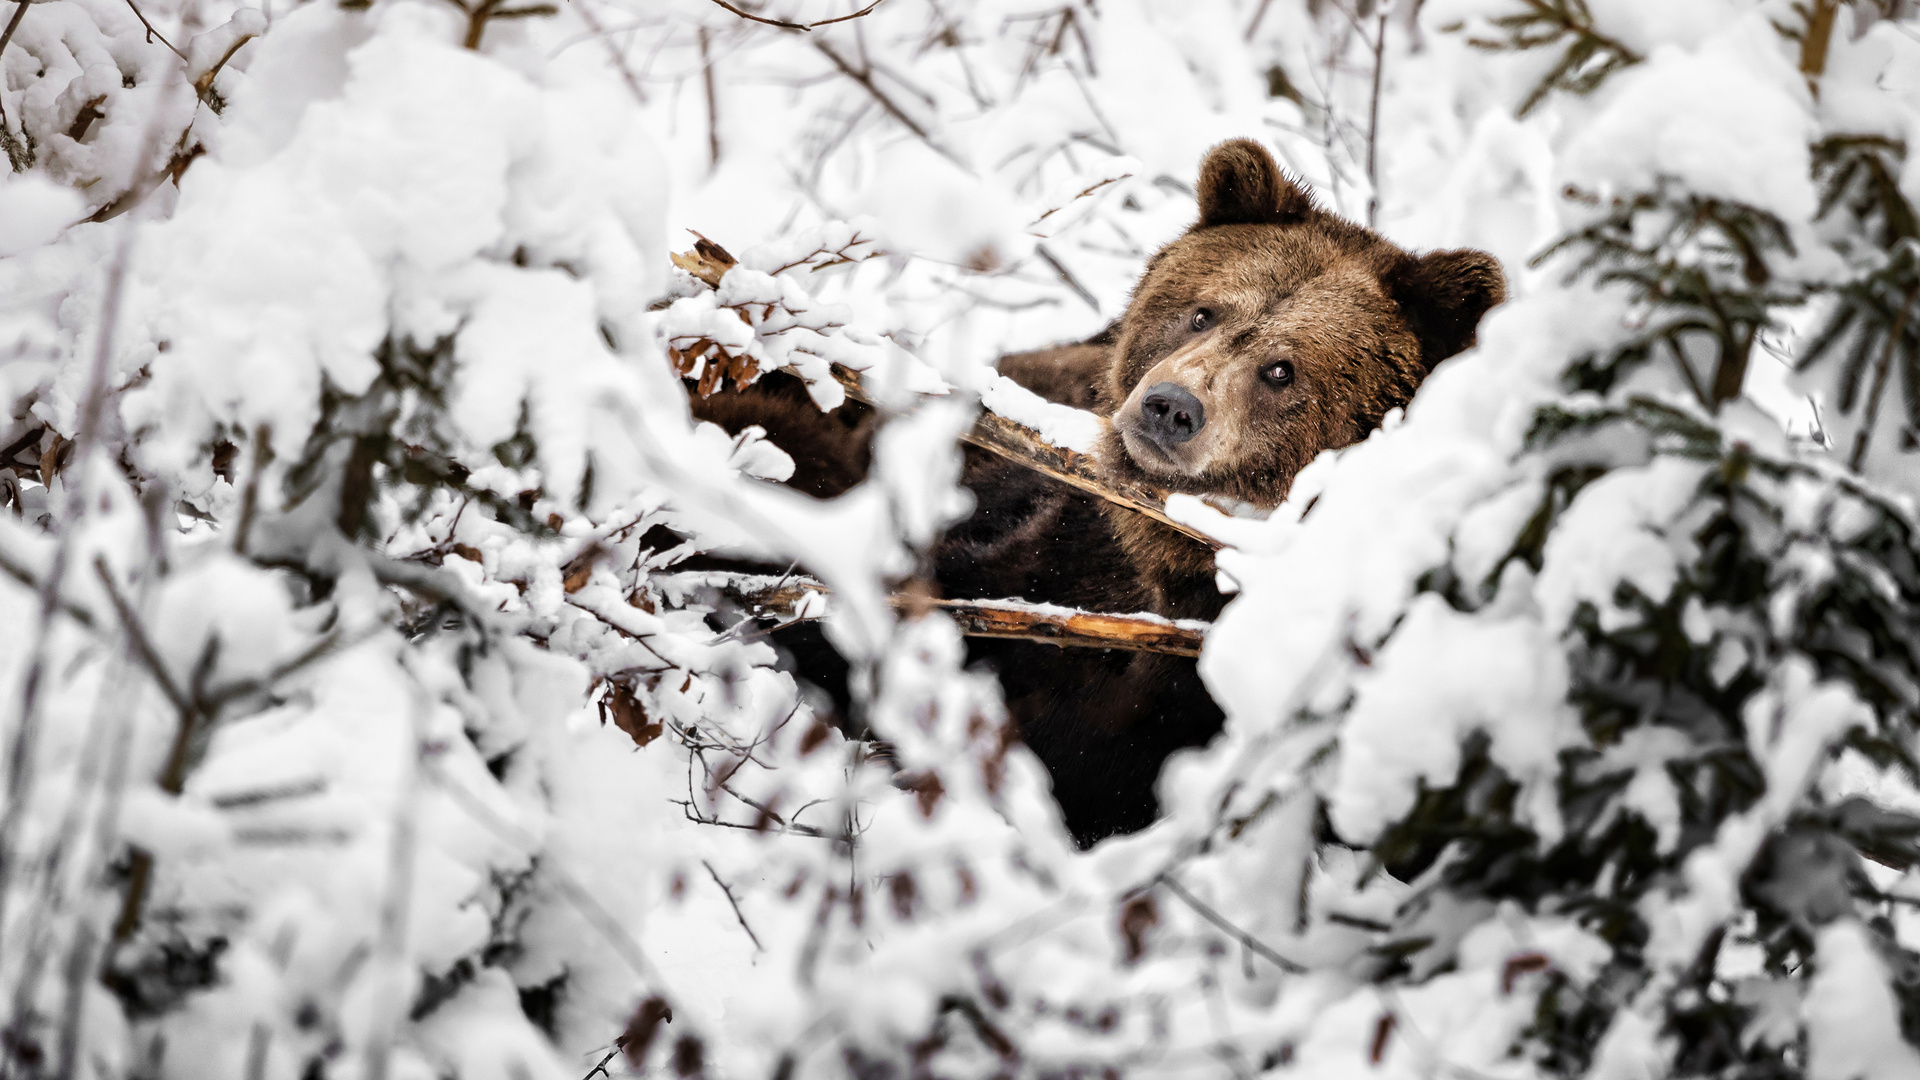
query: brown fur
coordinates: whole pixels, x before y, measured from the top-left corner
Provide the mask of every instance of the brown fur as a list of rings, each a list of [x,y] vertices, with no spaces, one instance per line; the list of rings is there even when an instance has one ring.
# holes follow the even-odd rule
[[[1318,209],[1256,142],[1235,139],[1212,150],[1200,168],[1200,220],[1151,259],[1122,320],[1092,341],[1003,358],[1000,370],[1043,397],[1110,416],[1114,426],[1100,457],[1113,473],[1181,492],[1221,495],[1267,508],[1279,504],[1298,472],[1320,452],[1363,439],[1390,409],[1405,405],[1434,365],[1471,344],[1481,315],[1505,296],[1498,262],[1476,250],[1413,256],[1371,231]],[[933,553],[935,578],[950,597],[1016,597],[1092,609],[1211,619],[1221,608],[1210,550],[1180,533],[970,448],[963,480],[978,500],[973,516],[952,528]],[[1223,722],[1190,661],[1107,650],[1061,649],[1027,643],[975,641],[970,654],[997,669],[1024,738],[1047,766],[1069,826],[1082,843],[1147,825],[1155,814],[1154,781],[1168,753],[1209,741]],[[756,422],[796,458],[795,485],[818,495],[836,494],[864,474],[873,418],[863,409],[830,421],[811,408],[796,380],[788,387],[770,376],[748,392],[696,402],[695,413],[735,431]],[[1142,402],[1166,383],[1203,405],[1205,421],[1182,440],[1154,439]],[[1283,360],[1291,368],[1284,384],[1261,375]]]
[[[1320,452],[1363,439],[1390,409],[1405,405],[1434,364],[1470,345],[1481,314],[1505,297],[1498,262],[1480,251],[1447,251],[1416,258],[1373,232],[1317,209],[1256,142],[1236,139],[1213,150],[1202,165],[1201,220],[1152,259],[1121,322],[1101,399],[1115,426],[1101,458],[1114,473],[1181,492],[1220,495],[1267,508],[1283,499],[1294,476]],[[1115,533],[1171,615],[1202,615],[1178,595],[1211,573],[1211,555],[1201,544],[1117,507],[1109,514]],[[1166,452],[1141,433],[1143,396],[1167,382],[1189,391],[1205,405],[1206,422],[1195,436]],[[1292,382],[1271,386],[1260,373],[1281,360],[1291,365]],[[1192,319],[1202,311],[1209,324],[1196,331]]]
[[[795,473],[787,485],[820,499],[839,495],[864,480],[870,466],[875,417],[872,408],[850,400],[831,413],[823,413],[810,399],[804,384],[797,377],[775,370],[743,390],[722,390],[704,399],[690,389],[693,417],[713,423],[735,436],[750,426],[760,426],[772,442],[786,451],[795,461]]]

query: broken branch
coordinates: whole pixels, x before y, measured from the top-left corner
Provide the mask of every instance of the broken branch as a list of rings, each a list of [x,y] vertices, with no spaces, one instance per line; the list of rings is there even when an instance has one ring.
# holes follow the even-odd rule
[[[966,636],[1024,640],[1067,647],[1120,649],[1197,658],[1208,625],[1202,622],[1169,620],[1156,615],[1094,612],[1014,600],[986,599],[931,599],[918,595],[895,595],[890,601],[897,610],[939,609],[952,617]],[[819,581],[793,576],[779,578],[731,573],[698,574],[703,584],[760,618],[770,618],[784,624],[816,620],[827,615],[828,587]]]

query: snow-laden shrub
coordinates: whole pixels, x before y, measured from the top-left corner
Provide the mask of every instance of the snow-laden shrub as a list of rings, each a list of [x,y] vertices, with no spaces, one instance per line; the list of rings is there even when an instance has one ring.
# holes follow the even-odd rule
[[[0,666],[0,1074],[176,1077],[979,1076],[1255,1075],[1910,1075],[1920,1064],[1913,924],[1920,583],[1915,456],[1914,28],[1898,6],[1461,0],[1389,8],[1266,0],[718,5],[421,0],[265,5],[53,0],[15,7],[0,59],[0,392],[0,606],[15,634]],[[1192,218],[1191,173],[1210,143],[1261,136],[1332,205],[1412,247],[1484,246],[1506,260],[1515,295],[1386,432],[1316,464],[1266,522],[1174,509],[1219,536],[1229,605],[1200,662],[1230,721],[1218,743],[1169,763],[1159,826],[1078,854],[956,625],[911,603],[927,544],[966,508],[955,447],[996,353],[1092,333],[1118,314],[1143,259]],[[691,422],[685,401],[788,366],[829,410],[843,401],[837,363],[887,406],[872,480],[828,503],[768,485],[794,468],[776,444]],[[855,715],[832,722],[708,573],[678,564],[715,551],[796,567],[832,589],[827,632],[854,666]]]

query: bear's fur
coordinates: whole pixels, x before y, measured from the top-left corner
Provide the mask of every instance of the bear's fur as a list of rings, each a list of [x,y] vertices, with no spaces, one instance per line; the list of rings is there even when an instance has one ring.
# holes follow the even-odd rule
[[[1213,149],[1201,164],[1198,222],[1151,258],[1122,319],[1091,341],[1002,359],[1000,371],[1050,400],[1099,412],[1114,423],[1099,459],[1113,474],[1175,491],[1218,495],[1269,509],[1283,500],[1294,476],[1320,452],[1363,439],[1391,409],[1405,405],[1435,364],[1471,345],[1480,317],[1505,296],[1498,262],[1483,252],[1460,250],[1413,256],[1371,231],[1319,209],[1256,142],[1236,139]],[[936,583],[953,598],[1017,598],[1095,610],[1212,620],[1223,607],[1208,547],[1155,522],[969,446],[963,482],[977,497],[973,515],[951,529],[934,550]],[[1153,783],[1169,753],[1211,740],[1223,721],[1190,660],[1117,650],[1061,649],[1036,643],[975,639],[969,656],[995,667],[1023,738],[1048,769],[1068,824],[1080,844],[1146,826],[1158,812]],[[748,394],[696,404],[696,414],[734,430],[757,422],[801,464],[795,483],[817,494],[832,494],[864,472],[872,419],[858,409],[831,423],[800,408],[805,394],[770,378]]]

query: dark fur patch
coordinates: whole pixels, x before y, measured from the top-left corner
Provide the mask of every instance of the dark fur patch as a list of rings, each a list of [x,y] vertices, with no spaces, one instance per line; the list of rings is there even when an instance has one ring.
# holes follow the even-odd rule
[[[1468,249],[1438,251],[1405,261],[1384,278],[1389,292],[1397,298],[1410,326],[1421,341],[1423,358],[1429,367],[1473,345],[1481,316],[1506,298],[1505,280],[1497,260],[1487,253]]]
[[[1268,150],[1251,139],[1235,139],[1214,148],[1203,162],[1197,190],[1201,214],[1197,227],[1237,224],[1277,224],[1303,220],[1315,211],[1311,196],[1282,173]]]

